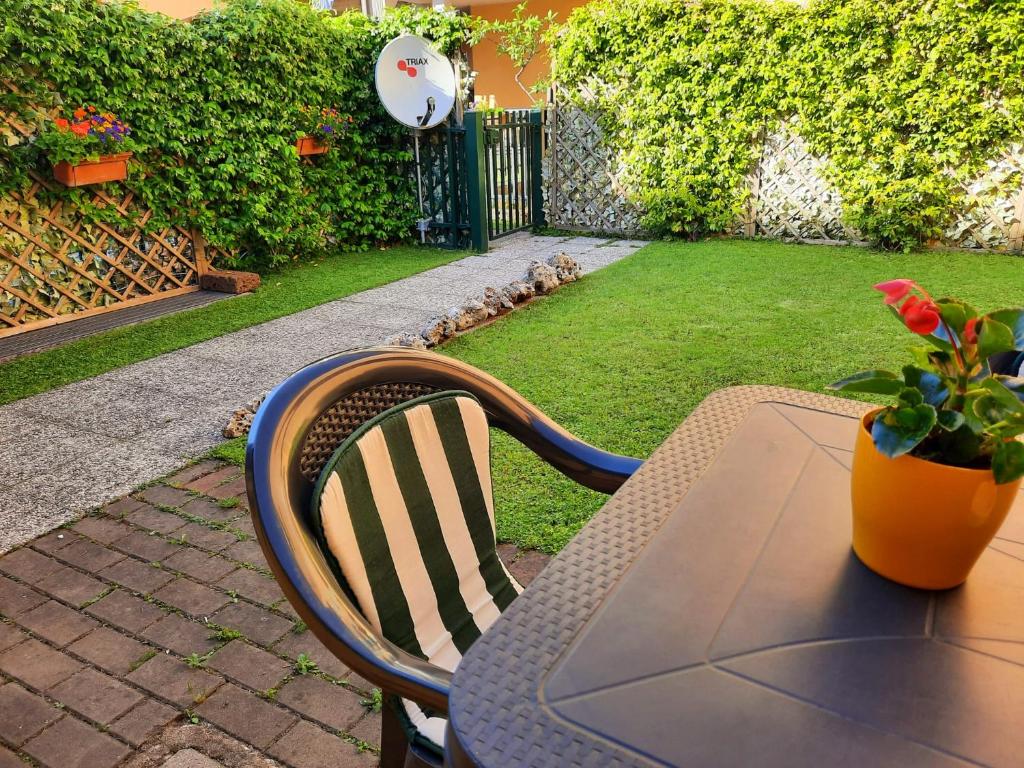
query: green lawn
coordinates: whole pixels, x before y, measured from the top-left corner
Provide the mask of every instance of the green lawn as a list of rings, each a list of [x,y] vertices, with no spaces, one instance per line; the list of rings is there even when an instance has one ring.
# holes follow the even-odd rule
[[[406,246],[356,253],[338,253],[315,262],[296,263],[263,276],[263,284],[255,293],[142,324],[118,329],[83,339],[60,348],[16,359],[0,365],[0,405],[142,360],[384,284],[464,257],[462,252]]]
[[[892,319],[871,285],[888,278],[912,276],[937,295],[952,293],[986,308],[1021,304],[1024,260],[1008,256],[939,252],[902,255],[853,248],[804,246],[752,241],[723,240],[698,243],[657,243],[490,326],[446,344],[442,351],[490,372],[505,381],[582,439],[609,450],[645,458],[709,392],[729,385],[759,383],[823,391],[828,383],[866,367],[901,365],[913,338]],[[550,552],[558,551],[603,503],[603,495],[584,490],[557,474],[505,436],[496,433],[494,464],[499,539]],[[242,445],[229,443],[221,455],[239,460]]]

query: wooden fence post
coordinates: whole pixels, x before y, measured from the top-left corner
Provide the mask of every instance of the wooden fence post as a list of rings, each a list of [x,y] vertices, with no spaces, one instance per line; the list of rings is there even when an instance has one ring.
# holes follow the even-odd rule
[[[1010,251],[1019,254],[1024,253],[1024,182],[1022,182],[1022,186],[1018,194],[1015,206],[1014,221],[1010,228],[1008,238]]]
[[[486,134],[483,123],[483,113],[477,110],[470,110],[465,113],[465,144],[469,218],[472,247],[479,253],[486,253],[489,248],[487,192],[487,171],[485,155]]]
[[[531,193],[532,225],[541,227],[546,226],[546,218],[544,209],[543,180],[543,133],[544,129],[542,109],[532,109],[530,113],[531,133],[531,176],[532,188]]]

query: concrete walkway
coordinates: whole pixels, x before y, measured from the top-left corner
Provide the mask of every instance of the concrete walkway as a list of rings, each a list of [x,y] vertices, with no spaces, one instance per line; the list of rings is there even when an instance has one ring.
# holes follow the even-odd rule
[[[523,276],[529,263],[563,251],[579,261],[587,273],[634,253],[644,242],[578,237],[569,238],[517,235],[499,239],[488,254],[469,257],[390,284],[119,369],[106,374],[0,407],[0,553],[8,550],[175,469],[223,441],[220,433],[232,411],[273,387],[294,370],[336,351],[375,344],[401,331],[416,331],[432,316],[481,293],[486,286],[499,287]]]

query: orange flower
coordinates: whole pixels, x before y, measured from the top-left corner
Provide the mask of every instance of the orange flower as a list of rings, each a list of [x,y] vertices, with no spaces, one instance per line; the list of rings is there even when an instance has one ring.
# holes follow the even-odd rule
[[[59,118],[54,121],[58,129],[64,131],[68,130],[69,126],[69,121],[64,118]]]
[[[71,131],[75,134],[80,137],[84,137],[88,134],[89,128],[88,124],[84,123],[78,123],[71,126]]]
[[[74,111],[73,115],[75,119],[80,120],[84,118],[87,112],[82,108],[80,107]]]

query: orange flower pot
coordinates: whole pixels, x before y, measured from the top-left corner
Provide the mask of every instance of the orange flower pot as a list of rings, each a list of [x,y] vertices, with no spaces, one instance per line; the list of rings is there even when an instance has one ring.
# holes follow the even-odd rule
[[[327,144],[321,142],[314,137],[308,135],[300,138],[296,141],[296,146],[299,156],[304,156],[319,155],[328,152],[329,148]]]
[[[113,181],[120,181],[127,178],[127,161],[132,155],[131,151],[114,155],[104,156],[95,161],[86,161],[76,164],[72,164],[66,161],[61,161],[54,166],[54,176],[56,180],[68,187],[76,187]]]
[[[880,575],[905,585],[926,589],[948,589],[963,583],[974,565],[1002,524],[1017,495],[1022,480],[997,485],[990,469],[968,469],[935,463],[909,455],[890,459],[876,450],[869,429],[878,410],[863,417],[858,430],[852,470],[853,549],[862,562]]]

